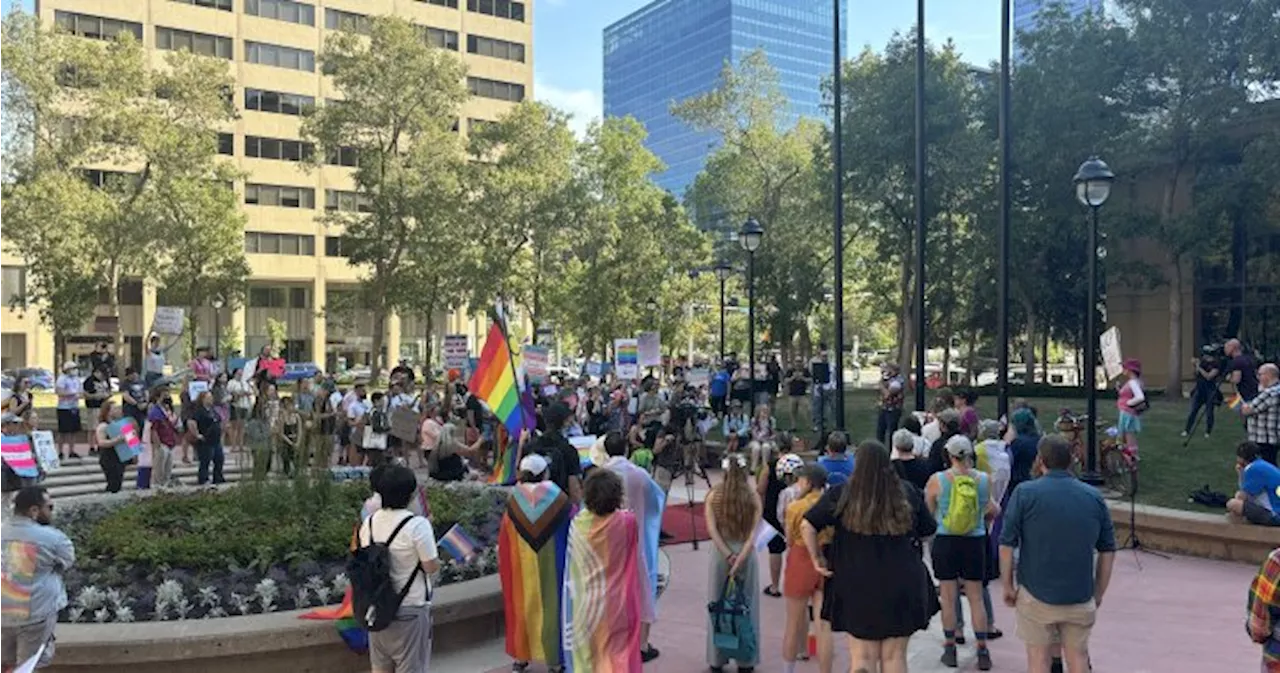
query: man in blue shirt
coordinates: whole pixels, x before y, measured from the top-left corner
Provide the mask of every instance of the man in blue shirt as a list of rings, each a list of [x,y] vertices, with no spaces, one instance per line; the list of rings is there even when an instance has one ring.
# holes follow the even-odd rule
[[[820,456],[816,462],[828,472],[827,489],[838,488],[846,482],[852,474],[855,462],[853,456],[848,454],[848,440],[844,432],[834,431],[828,437],[825,455]]]
[[[1068,473],[1073,458],[1069,443],[1060,435],[1047,435],[1039,442],[1038,457],[1046,472],[1041,478],[1021,484],[1013,492],[1004,516],[1000,545],[1000,564],[1006,604],[1017,609],[1018,634],[1026,643],[1029,673],[1046,673],[1050,670],[1052,647],[1060,645],[1069,671],[1088,671],[1088,638],[1111,577],[1116,544],[1110,512],[1100,494]],[[1021,550],[1015,584],[1014,548]]]
[[[713,411],[718,417],[724,415],[726,411],[726,401],[728,394],[731,375],[723,366],[715,371],[711,378],[709,388],[709,394],[711,407]]]
[[[1280,469],[1261,457],[1261,451],[1256,443],[1249,441],[1238,444],[1236,469],[1240,476],[1240,490],[1227,504],[1228,512],[1253,524],[1267,526],[1280,526]]]
[[[0,665],[8,667],[25,662],[41,651],[38,667],[50,665],[54,655],[54,633],[58,611],[68,605],[62,574],[75,563],[74,545],[65,534],[50,525],[53,514],[53,504],[47,490],[39,485],[22,488],[15,496],[13,515],[0,530],[0,537],[3,541],[2,573],[5,586],[3,597],[4,626],[0,652]]]

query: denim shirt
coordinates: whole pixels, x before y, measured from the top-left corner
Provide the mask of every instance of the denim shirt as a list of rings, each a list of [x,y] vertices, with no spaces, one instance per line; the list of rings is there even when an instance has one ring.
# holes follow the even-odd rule
[[[42,525],[26,517],[14,515],[4,525],[0,536],[3,540],[2,574],[5,586],[3,594],[3,615],[6,626],[38,623],[50,618],[67,605],[67,597],[61,574],[75,563],[75,552],[73,543],[63,532],[51,526]]]

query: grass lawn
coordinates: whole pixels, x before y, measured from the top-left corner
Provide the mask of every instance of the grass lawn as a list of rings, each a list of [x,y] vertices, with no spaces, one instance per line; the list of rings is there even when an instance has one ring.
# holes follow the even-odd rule
[[[1180,434],[1184,426],[1188,405],[1187,401],[1153,398],[1151,409],[1142,416],[1143,432],[1139,441],[1141,460],[1137,500],[1142,503],[1198,511],[1216,511],[1188,502],[1188,493],[1206,484],[1212,489],[1230,495],[1235,492],[1237,479],[1234,467],[1234,446],[1244,438],[1243,426],[1237,415],[1221,406],[1217,411],[1217,424],[1212,439],[1203,438],[1203,420],[1195,436],[1185,449]],[[876,396],[873,391],[855,390],[847,393],[845,398],[846,422],[853,442],[875,436]],[[1035,398],[1030,401],[1038,409],[1042,425],[1050,427],[1061,409],[1068,408],[1078,414],[1085,413],[1085,399]],[[792,428],[788,401],[784,396],[775,411],[780,429]],[[996,416],[996,398],[983,398],[976,405],[984,419]],[[1100,418],[1113,421],[1117,413],[1114,400],[1098,400]],[[809,407],[806,399],[799,427],[808,427]]]

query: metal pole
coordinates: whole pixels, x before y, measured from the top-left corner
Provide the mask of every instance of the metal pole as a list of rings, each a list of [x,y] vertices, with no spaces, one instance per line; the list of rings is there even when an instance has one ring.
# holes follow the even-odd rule
[[[915,378],[915,398],[917,411],[925,411],[925,366],[926,350],[925,280],[926,224],[925,191],[926,187],[925,120],[925,0],[917,0],[916,51],[915,144],[915,308],[916,319]]]
[[[1097,425],[1097,388],[1096,384],[1097,354],[1096,306],[1097,302],[1097,257],[1098,207],[1091,207],[1091,218],[1088,239],[1088,284],[1086,313],[1085,374],[1085,383],[1087,398],[1086,459],[1086,470],[1081,480],[1093,484],[1101,484],[1102,480],[1098,474],[1096,457]]]
[[[723,364],[725,356],[725,279],[720,279],[719,314],[719,346],[721,366]]]
[[[1009,265],[1010,243],[1010,189],[1011,155],[1010,102],[1010,40],[1011,0],[1002,0],[1001,52],[999,103],[1000,167],[1000,221],[998,245],[997,352],[998,417],[1007,418],[1009,399],[1008,371],[1009,365]]]
[[[755,293],[754,282],[754,251],[748,251],[748,327],[749,375],[752,386],[752,392],[748,404],[748,410],[754,414],[755,390],[755,355],[754,322]]]
[[[834,358],[835,407],[834,414],[835,428],[842,432],[845,428],[843,369],[844,336],[843,285],[844,266],[843,249],[843,175],[841,119],[842,112],[840,0],[833,0],[834,26],[833,43],[833,107],[834,217],[834,338],[835,349]]]
[[[214,341],[214,361],[220,360],[220,308],[214,308],[214,315],[215,328]]]

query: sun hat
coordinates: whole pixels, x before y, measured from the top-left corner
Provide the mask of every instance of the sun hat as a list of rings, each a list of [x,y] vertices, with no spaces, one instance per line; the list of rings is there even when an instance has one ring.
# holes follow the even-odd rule
[[[1122,367],[1124,371],[1130,371],[1141,376],[1141,361],[1135,358],[1131,358],[1124,361]]]
[[[538,454],[531,454],[526,456],[520,461],[519,468],[520,471],[529,473],[533,475],[541,475],[547,470],[548,466],[547,460],[542,456]]]

